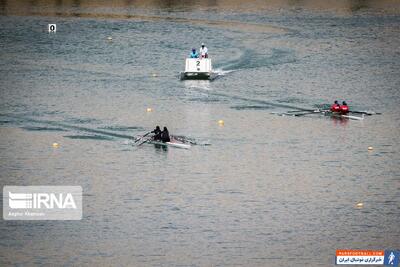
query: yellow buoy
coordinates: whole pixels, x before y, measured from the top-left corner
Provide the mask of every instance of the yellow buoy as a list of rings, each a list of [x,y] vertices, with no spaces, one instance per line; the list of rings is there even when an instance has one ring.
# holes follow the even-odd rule
[[[362,208],[363,207],[363,203],[361,202],[360,202],[356,204],[357,209],[358,208]]]
[[[58,148],[59,146],[59,144],[55,142],[51,145],[55,148]]]
[[[224,121],[223,120],[219,120],[218,123],[220,126],[224,125]]]
[[[152,108],[147,108],[147,112],[152,112],[153,111]]]
[[[374,147],[370,146],[368,148],[369,151],[373,150],[373,148]]]

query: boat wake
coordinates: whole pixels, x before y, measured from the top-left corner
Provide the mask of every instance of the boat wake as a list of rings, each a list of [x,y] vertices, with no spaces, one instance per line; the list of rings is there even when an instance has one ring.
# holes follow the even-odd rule
[[[215,74],[216,72],[218,76],[223,76],[231,73],[235,71],[236,70],[225,70],[221,68],[218,68],[214,70],[215,72]]]
[[[222,75],[230,73],[234,71],[264,67],[270,67],[283,64],[292,63],[296,61],[295,52],[289,49],[277,48],[272,48],[267,54],[258,52],[251,49],[244,49],[238,57],[226,62],[221,63],[217,68],[217,70],[221,71]]]
[[[126,131],[131,130],[143,131],[144,129],[138,126],[131,126],[127,127],[121,126],[111,126],[95,128],[84,126],[84,123],[78,121],[85,121],[78,119],[67,119],[67,121],[59,121],[42,119],[38,119],[30,117],[7,114],[0,114],[0,117],[6,117],[9,124],[14,124],[27,131],[40,131],[65,132],[64,138],[77,139],[109,140],[119,139],[134,140],[133,136],[128,134]],[[76,123],[72,125],[69,121],[75,121]],[[77,123],[81,124],[77,125]]]
[[[0,118],[4,118],[3,121],[7,121],[7,124],[11,125],[13,124],[20,127],[22,129],[29,131],[41,131],[62,132],[64,138],[86,140],[109,141],[122,140],[121,144],[128,145],[137,144],[137,140],[142,138],[138,133],[146,131],[143,127],[137,126],[125,126],[117,125],[105,126],[94,128],[86,126],[73,124],[66,122],[51,120],[39,119],[31,117],[8,114],[0,114]],[[167,145],[183,148],[187,148],[193,145],[205,146],[210,144],[208,141],[198,140],[194,138],[182,135],[171,135],[173,141]],[[131,134],[128,134],[131,130],[135,131]],[[78,119],[73,121],[79,121]]]
[[[185,80],[184,83],[186,87],[186,88],[193,89],[199,89],[209,91],[213,89],[210,86],[210,82],[207,80]]]

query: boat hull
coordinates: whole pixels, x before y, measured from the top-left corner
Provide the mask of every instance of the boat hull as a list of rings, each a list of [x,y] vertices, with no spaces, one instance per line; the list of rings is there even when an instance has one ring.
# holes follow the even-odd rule
[[[338,113],[329,111],[330,112],[327,112],[323,113],[327,116],[328,116],[335,118],[344,119],[359,120],[363,120],[364,118],[364,114],[362,117],[354,116],[351,115]]]
[[[181,80],[212,80],[216,78],[217,76],[217,74],[216,73],[208,72],[181,72],[180,77]]]
[[[167,147],[170,146],[183,149],[190,149],[191,147],[191,145],[182,143],[172,142],[164,142],[166,143],[162,142],[154,141],[149,141],[148,143],[156,145],[163,146]]]
[[[218,76],[213,71],[211,58],[187,58],[185,64],[185,68],[184,72],[181,72],[180,76],[181,80],[211,80]]]

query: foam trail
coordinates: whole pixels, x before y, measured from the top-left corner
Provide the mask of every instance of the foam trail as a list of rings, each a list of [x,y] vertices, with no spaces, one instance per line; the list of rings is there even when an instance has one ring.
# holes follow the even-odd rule
[[[237,95],[233,95],[219,92],[211,91],[210,90],[209,95],[218,96],[235,100],[239,100],[256,103],[257,104],[261,104],[266,106],[275,107],[285,108],[294,109],[298,110],[311,112],[315,110],[315,107],[314,109],[297,106],[292,105],[283,103],[279,103],[265,100],[249,98],[247,97]],[[258,110],[259,109],[261,107],[257,106]]]
[[[226,75],[235,71],[236,70],[225,70],[221,68],[218,68],[214,70],[218,75],[218,76],[222,76]]]

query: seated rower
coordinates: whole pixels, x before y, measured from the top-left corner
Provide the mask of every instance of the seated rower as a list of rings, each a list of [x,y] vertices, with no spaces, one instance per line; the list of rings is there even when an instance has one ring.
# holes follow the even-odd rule
[[[349,108],[346,102],[344,101],[343,101],[341,106],[340,107],[340,112],[343,114],[348,114],[349,112]]]
[[[189,57],[192,58],[198,58],[199,57],[198,53],[197,53],[195,48],[192,48],[192,52],[191,52]]]
[[[161,141],[161,134],[162,132],[159,126],[155,126],[157,127],[150,133],[154,133],[153,140],[157,141]]]
[[[165,143],[166,142],[170,142],[170,138],[169,133],[166,127],[164,127],[162,132],[161,133],[161,141]]]
[[[340,106],[337,100],[333,102],[335,103],[331,106],[330,111],[333,112],[340,112],[341,110]]]
[[[204,43],[203,44],[202,42],[201,47],[199,51],[200,53],[200,57],[203,58],[208,58],[208,50]]]

